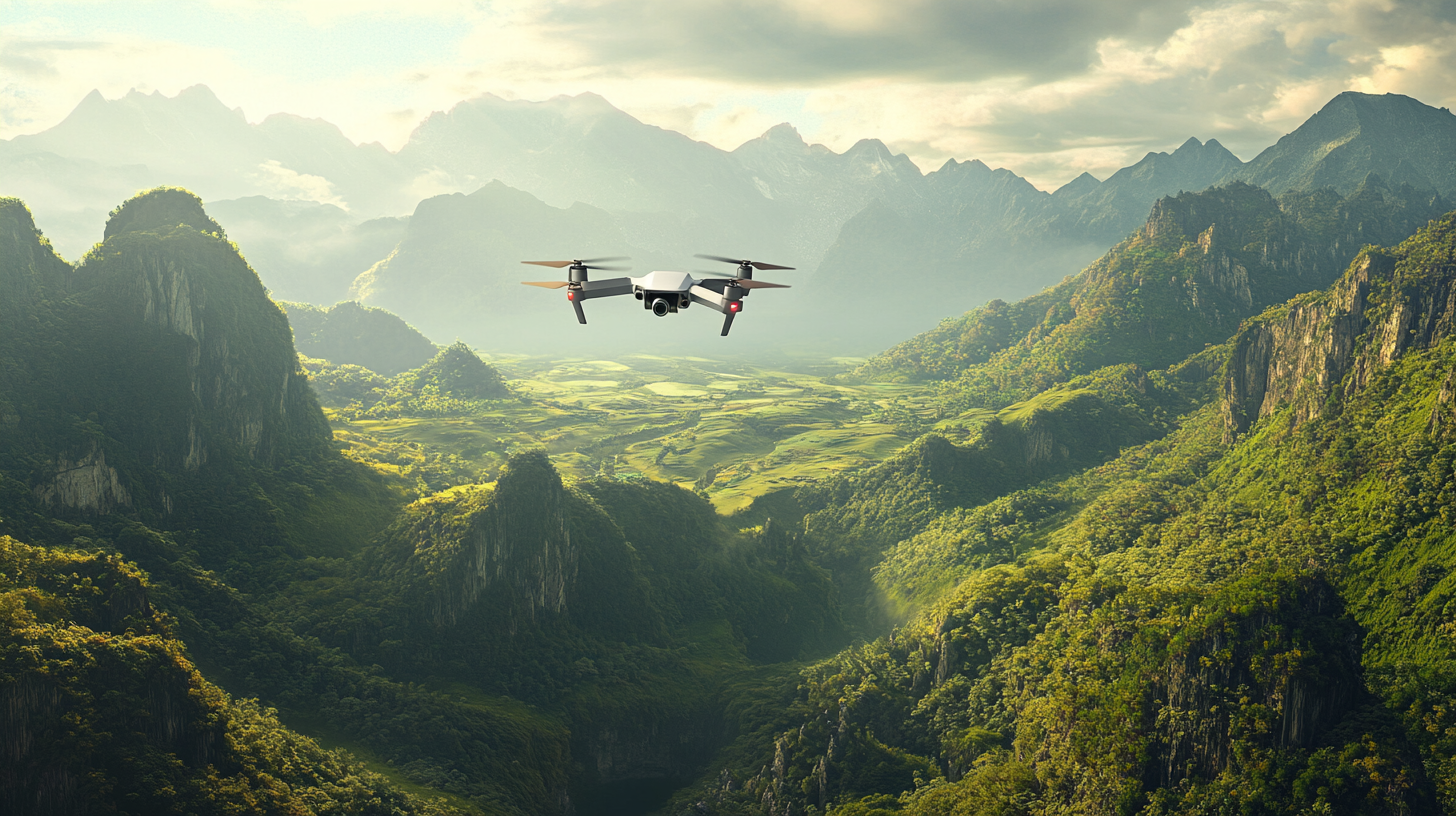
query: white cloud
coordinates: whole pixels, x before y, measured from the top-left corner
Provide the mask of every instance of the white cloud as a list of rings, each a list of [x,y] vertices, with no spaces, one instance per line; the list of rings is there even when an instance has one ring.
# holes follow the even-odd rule
[[[320,176],[300,173],[284,166],[278,160],[267,160],[258,166],[252,177],[257,184],[272,197],[288,200],[303,200],[335,205],[348,211],[348,204],[335,193],[332,183]]]
[[[319,0],[310,4],[214,0],[218,25],[259,31],[278,21],[301,27],[330,55],[307,80],[287,73],[276,59],[245,49],[202,46],[182,35],[94,32],[77,23],[76,3],[55,2],[43,7],[45,15],[0,26],[0,138],[53,125],[93,86],[112,99],[132,87],[169,93],[201,82],[256,121],[277,110],[328,119],[352,138],[398,148],[423,116],[484,92],[529,100],[592,91],[645,121],[729,148],[786,119],[807,138],[843,151],[860,138],[877,137],[904,149],[927,170],[952,157],[1008,167],[1051,189],[1085,170],[1103,177],[1149,150],[1171,149],[1188,137],[1217,138],[1247,160],[1343,90],[1406,93],[1438,107],[1456,104],[1456,3],[1413,0],[1236,0],[1198,4],[1153,0],[1006,4],[989,0],[716,0],[688,3],[665,0],[500,0],[490,4],[450,0]],[[396,65],[328,45],[363,28],[386,43],[395,29],[422,22],[454,31],[449,45]],[[183,8],[158,0],[149,9]]]

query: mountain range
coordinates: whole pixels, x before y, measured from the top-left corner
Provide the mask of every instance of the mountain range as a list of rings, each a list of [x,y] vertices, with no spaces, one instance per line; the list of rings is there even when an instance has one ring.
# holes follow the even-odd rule
[[[1141,223],[1157,197],[1243,180],[1279,194],[1328,186],[1349,195],[1373,172],[1388,184],[1453,196],[1456,117],[1399,95],[1340,94],[1303,125],[1245,165],[1215,140],[1190,139],[1171,153],[1154,153],[1100,182],[1086,173],[1049,194],[1008,170],[955,159],[928,174],[871,138],[837,154],[782,124],[729,152],[641,122],[591,93],[533,103],[481,96],[427,117],[398,152],[351,142],[329,123],[278,113],[254,125],[200,85],[172,97],[132,92],[115,101],[89,94],[64,121],[43,132],[0,142],[0,192],[25,198],[64,255],[85,252],[112,202],[143,186],[186,185],[231,217],[232,232],[270,290],[286,298],[328,305],[352,296],[392,310],[433,336],[510,350],[574,346],[570,310],[539,293],[515,293],[520,259],[630,253],[641,268],[680,268],[694,252],[745,256],[797,267],[782,280],[796,287],[750,300],[736,344],[765,348],[816,343],[849,352],[868,353],[995,298],[1022,298],[1077,272]],[[494,208],[487,224],[452,214],[452,204],[426,204],[434,194],[475,193],[494,183],[519,190],[537,203]],[[665,327],[610,330],[600,339],[613,349],[665,342],[701,344],[706,331],[689,313]],[[506,309],[522,325],[539,324],[535,337],[479,318]],[[599,227],[580,227],[562,213],[579,204],[600,211]],[[608,303],[593,312],[626,321],[620,304]],[[421,239],[410,235],[406,217],[448,220],[417,225]],[[538,236],[530,241],[481,240],[482,229],[498,236]],[[872,300],[873,321],[851,320]],[[415,258],[429,240],[441,245]]]
[[[563,480],[544,451],[515,451],[491,483],[430,487],[400,445],[355,446],[333,436],[296,355],[293,337],[326,344],[410,327],[354,305],[288,322],[215,217],[189,192],[157,188],[117,206],[97,248],[76,265],[57,257],[16,199],[0,200],[0,726],[0,808],[29,813],[490,813],[906,814],[1079,812],[1092,814],[1325,813],[1347,815],[1456,812],[1451,519],[1456,510],[1456,219],[1438,193],[1368,176],[1345,196],[1329,187],[1280,195],[1241,181],[1157,200],[1144,222],[1076,277],[1016,303],[992,303],[875,359],[855,376],[939,379],[919,432],[890,458],[766,495],[726,519],[696,492],[630,475]],[[433,455],[458,456],[470,426],[505,408],[547,429],[581,406],[515,397],[470,349],[457,343],[393,385],[426,402],[394,426],[428,426]],[[579,204],[563,211],[496,184],[433,202],[487,218],[502,201],[611,225],[607,213]],[[632,428],[626,441],[660,429],[678,452],[720,441],[670,424]],[[349,745],[359,758],[328,752],[304,733]],[[450,219],[418,212],[409,230]]]

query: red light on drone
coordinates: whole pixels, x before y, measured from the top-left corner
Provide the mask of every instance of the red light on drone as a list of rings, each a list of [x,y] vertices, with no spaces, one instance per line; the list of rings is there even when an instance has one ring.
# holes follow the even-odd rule
[[[566,296],[569,301],[575,301],[575,293],[571,291],[568,291]]]
[[[729,303],[729,311],[735,313],[741,311],[741,303],[735,302]]]

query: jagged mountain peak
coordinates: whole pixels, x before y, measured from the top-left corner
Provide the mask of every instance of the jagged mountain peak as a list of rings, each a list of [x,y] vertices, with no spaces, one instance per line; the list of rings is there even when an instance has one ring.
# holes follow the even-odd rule
[[[780,141],[804,144],[804,140],[798,130],[791,124],[787,122],[783,122],[773,126],[767,130],[762,134],[762,138],[774,141]]]
[[[1088,172],[1084,172],[1077,177],[1063,185],[1053,192],[1054,196],[1061,198],[1073,198],[1090,192],[1098,188],[1102,182]]]
[[[105,104],[106,100],[99,90],[94,87],[90,92],[86,94],[78,104],[77,109],[84,107],[92,107]]]
[[[109,104],[124,107],[135,107],[148,110],[165,111],[177,109],[183,109],[194,115],[218,115],[244,122],[246,118],[241,108],[228,108],[207,85],[197,84],[183,89],[170,97],[159,90],[144,93],[134,88],[118,100],[112,100]]]
[[[1260,154],[1233,176],[1267,188],[1277,196],[1288,190],[1310,190],[1328,186],[1348,195],[1371,172],[1449,196],[1456,192],[1456,115],[1399,94],[1371,94],[1349,91],[1339,94],[1297,128]]]
[[[1204,147],[1204,143],[1199,141],[1196,137],[1190,136],[1187,140],[1178,147],[1174,152],[1175,155],[1186,151],[1190,152],[1199,151]]]
[[[786,156],[795,157],[812,154],[817,155],[835,155],[824,146],[807,144],[798,130],[786,122],[771,127],[762,134],[746,141],[733,150],[730,154],[742,160],[750,160],[771,156]]]
[[[787,121],[773,126],[757,137],[748,140],[733,150],[732,154],[740,156],[761,153],[765,151],[804,153],[812,150],[795,127]],[[823,147],[817,144],[812,147]]]
[[[951,175],[962,173],[988,174],[992,171],[985,163],[978,159],[972,159],[962,162],[950,157],[936,172]]]

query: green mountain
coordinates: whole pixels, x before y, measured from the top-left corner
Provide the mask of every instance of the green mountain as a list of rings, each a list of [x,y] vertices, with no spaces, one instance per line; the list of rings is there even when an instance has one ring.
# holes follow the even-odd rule
[[[443,396],[463,400],[486,400],[507,398],[510,393],[498,371],[484,362],[463,343],[458,342],[440,351],[413,375],[410,389],[417,394],[429,389]]]
[[[567,485],[540,451],[518,452],[493,482],[420,495],[417,477],[368,457],[342,457],[300,368],[285,317],[194,194],[166,187],[141,194],[115,210],[104,241],[74,268],[54,255],[18,200],[0,203],[0,309],[0,372],[5,388],[0,436],[0,687],[9,773],[0,774],[0,803],[17,812],[213,813],[276,812],[525,814],[599,811],[617,801],[659,802],[671,784],[698,772],[721,743],[726,689],[766,663],[824,653],[846,641],[832,581],[783,530],[730,528],[702,497],[671,485],[610,479]],[[498,373],[459,343],[399,379],[398,386],[426,404],[488,402],[508,394]],[[350,749],[359,759],[325,750],[299,731]]]
[[[806,668],[776,688],[747,691],[737,702],[739,740],[718,758],[726,766],[679,795],[674,804],[701,812],[968,813],[1438,813],[1456,808],[1450,705],[1455,654],[1445,613],[1451,599],[1452,413],[1456,359],[1452,302],[1456,217],[1444,215],[1393,249],[1362,249],[1332,286],[1273,306],[1242,322],[1232,338],[1148,379],[1190,382],[1189,402],[1168,413],[1168,431],[1095,467],[986,493],[994,477],[975,467],[926,471],[938,486],[915,494],[961,492],[890,550],[873,571],[877,587],[908,604],[911,614],[893,633]]]
[[[138,568],[113,555],[24,544],[0,535],[0,693],[6,703],[0,717],[5,733],[5,773],[0,776],[0,807],[11,813],[271,813],[446,814],[460,811],[401,792],[376,773],[281,726],[274,711],[258,705],[257,700],[234,700],[197,672],[171,618],[154,604],[155,587]]]
[[[1328,285],[1366,243],[1394,244],[1449,206],[1440,195],[1370,178],[1346,199],[1327,189],[1273,199],[1266,191],[1240,183],[1158,201],[1142,229],[1112,249],[1080,275],[1017,303],[993,302],[902,343],[873,358],[856,373],[869,378],[955,380],[946,386],[949,408],[1000,407],[1106,365],[1130,361],[1149,369],[1162,368],[1230,336],[1242,320],[1302,292]]]
[[[301,354],[339,364],[358,365],[388,376],[424,365],[436,354],[436,346],[402,319],[382,309],[361,306],[358,302],[346,301],[325,309],[305,303],[279,302],[287,315],[293,334],[295,348]]]
[[[1394,192],[1374,178],[1347,200],[1328,190],[1310,195],[1289,194],[1279,204],[1262,190],[1241,183],[1160,200],[1142,228],[1077,277],[1013,305],[997,301],[886,351],[859,368],[852,378],[937,379],[937,416],[920,427],[937,431],[866,471],[847,474],[762,501],[762,515],[776,511],[781,521],[802,520],[810,552],[833,570],[847,597],[867,599],[850,620],[872,631],[884,625],[884,615],[920,593],[889,593],[888,604],[872,590],[872,575],[889,549],[931,527],[942,514],[979,505],[1057,475],[1077,472],[1115,458],[1121,449],[1164,436],[1176,418],[1212,394],[1206,380],[1221,364],[1222,343],[1260,310],[1332,281],[1368,241],[1405,235],[1443,208],[1441,197],[1404,188]]]
[[[528,377],[512,385],[460,341],[394,378],[297,356],[300,323],[334,315],[300,306],[295,329],[198,197],[173,187],[145,192],[116,208],[97,247],[74,266],[54,254],[19,200],[0,200],[0,705],[3,808],[24,812],[649,813],[1420,813],[1456,811],[1451,591],[1456,220],[1440,193],[1368,175],[1346,196],[1326,187],[1279,196],[1242,183],[1160,199],[1143,226],[1077,276],[1019,303],[994,303],[887,352],[853,376],[933,380],[933,393],[907,410],[899,386],[773,385],[825,409],[821,439],[871,408],[836,409],[838,399],[867,401],[913,441],[877,466],[801,481],[725,518],[698,492],[623,473],[603,454],[596,475],[564,480],[543,449],[515,450],[484,484],[467,484],[463,445],[529,425],[553,454],[581,460],[609,419],[617,442],[699,434],[698,413],[632,408],[626,398],[548,399]],[[461,235],[485,222],[513,257],[565,227],[613,239],[620,222],[582,204],[562,211],[498,184],[423,204],[399,249],[361,281],[383,296],[449,303],[500,333],[534,319],[509,300],[469,299],[475,268],[447,264]],[[755,434],[703,431],[703,444],[750,446],[803,431],[744,374],[649,385],[722,397]],[[562,373],[601,389],[638,374],[594,359]],[[1215,172],[1218,152],[1205,144],[1179,158],[1191,172]],[[1012,175],[965,166],[957,171],[1016,193]],[[333,433],[308,377],[332,402]],[[523,211],[540,232],[510,231]]]
[[[1288,190],[1311,190],[1327,186],[1347,195],[1357,187],[1373,172],[1394,184],[1408,184],[1419,189],[1437,191],[1448,198],[1456,193],[1456,118],[1447,108],[1436,109],[1399,94],[1376,95],[1347,91],[1335,97],[1301,126],[1258,155],[1255,159],[1227,176],[1264,187],[1277,196]]]
[[[5,451],[7,470],[19,474],[41,500],[54,508],[104,513],[118,506],[172,513],[175,499],[190,489],[191,477],[210,461],[270,467],[322,450],[330,434],[294,356],[284,315],[266,297],[257,278],[190,192],[161,188],[131,199],[113,212],[104,240],[74,268],[55,257],[38,237],[23,205],[12,199],[5,206],[9,247],[6,299],[22,318],[7,324],[5,346],[12,350]]]
[[[4,377],[4,421],[0,425],[0,626],[0,694],[6,699],[7,773],[0,777],[0,799],[9,811],[35,813],[158,813],[289,812],[303,807],[377,813],[450,811],[402,793],[384,779],[282,727],[274,713],[249,699],[235,702],[193,668],[198,651],[217,657],[240,631],[251,632],[249,602],[230,585],[268,586],[268,554],[328,552],[398,504],[386,486],[331,462],[330,432],[297,364],[285,319],[246,264],[190,192],[164,188],[138,195],[114,211],[103,242],[74,268],[55,256],[18,200],[0,200],[0,298],[9,319],[0,322],[0,377]]]

